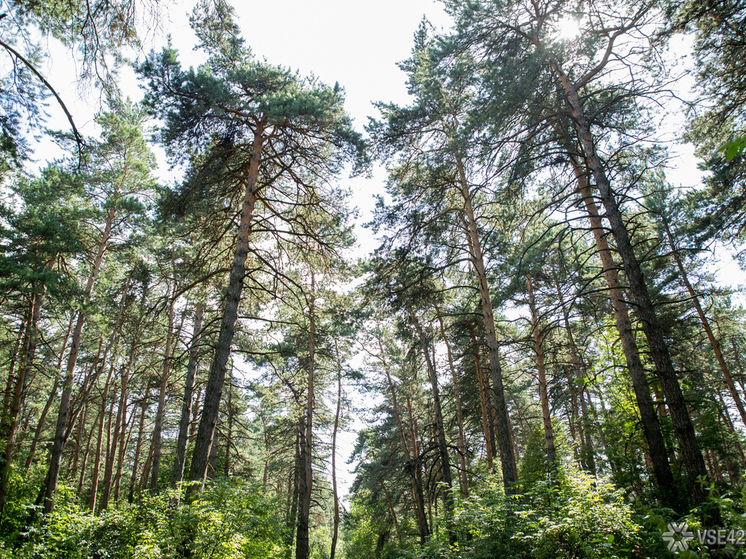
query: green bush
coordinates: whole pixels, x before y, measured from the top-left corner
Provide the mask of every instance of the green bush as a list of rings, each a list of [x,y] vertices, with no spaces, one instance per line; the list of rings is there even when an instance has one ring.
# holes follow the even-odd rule
[[[96,516],[81,508],[73,499],[66,499],[61,495],[52,514],[29,531],[8,557],[46,559],[157,559],[189,557],[196,559],[272,559],[284,556],[286,542],[283,525],[279,520],[280,514],[260,486],[223,481],[210,484],[203,494],[191,504],[179,503],[180,494],[175,491],[168,491],[156,496],[146,496],[137,504],[121,504]],[[10,552],[10,542],[6,542],[0,554]]]

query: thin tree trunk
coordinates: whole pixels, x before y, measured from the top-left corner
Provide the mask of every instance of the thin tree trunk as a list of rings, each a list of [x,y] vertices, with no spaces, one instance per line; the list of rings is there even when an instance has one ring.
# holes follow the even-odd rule
[[[409,305],[407,308],[413,325],[417,333],[425,360],[429,379],[431,384],[439,453],[442,479],[446,486],[444,492],[444,501],[447,529],[451,546],[457,540],[452,526],[453,514],[452,480],[450,468],[450,461],[445,433],[437,375],[429,349],[429,345],[419,322]]]
[[[141,412],[139,424],[137,440],[134,457],[132,473],[132,477],[130,481],[129,495],[128,498],[130,502],[133,500],[135,488],[138,486],[137,482],[139,463],[145,428],[145,422],[148,406],[148,402],[150,394],[150,381],[146,377],[145,384],[145,392],[141,404]]]
[[[413,502],[421,543],[424,544],[429,534],[429,530],[426,518],[424,514],[424,500],[421,479],[417,474],[419,471],[419,458],[416,446],[416,438],[413,437],[413,446],[414,458],[410,452],[409,446],[406,441],[406,433],[399,409],[395,388],[392,379],[388,364],[385,358],[385,351],[380,338],[377,337],[380,353],[380,359],[382,363],[387,380],[392,399],[392,407],[397,423],[401,441],[401,445],[405,456],[406,462],[405,468],[410,475],[412,484]]]
[[[125,422],[125,426],[130,425],[125,431],[128,433],[126,439],[124,436],[120,437],[119,448],[116,473],[114,477],[113,488],[114,486],[114,501],[115,505],[118,505],[120,498],[120,490],[124,461],[134,427],[135,409],[134,402],[133,405],[129,420]]]
[[[313,442],[313,415],[315,403],[315,337],[316,333],[315,314],[315,282],[314,273],[311,271],[311,292],[309,302],[309,341],[307,398],[305,420],[305,425],[301,435],[300,445],[302,465],[299,488],[299,502],[296,541],[296,559],[308,559],[310,553],[309,530],[310,511],[313,485],[312,456]]]
[[[160,474],[160,469],[163,423],[165,412],[166,397],[167,393],[172,361],[172,347],[174,344],[174,307],[177,300],[175,293],[177,287],[174,282],[173,291],[169,298],[167,315],[168,319],[162,372],[160,382],[160,387],[158,403],[152,438],[153,449],[154,448],[151,474],[150,487],[151,492],[156,493],[158,489],[158,478]]]
[[[15,369],[18,361],[22,354],[23,343],[26,336],[27,328],[30,323],[33,310],[33,302],[31,302],[26,312],[17,337],[12,354],[3,400],[1,417],[7,417],[10,413],[10,409],[17,380],[15,376]]]
[[[648,446],[663,504],[673,508],[679,508],[678,497],[659,420],[654,407],[644,369],[634,337],[632,325],[619,278],[618,270],[605,235],[602,222],[592,195],[587,174],[575,156],[569,155],[578,183],[578,188],[586,208],[606,281],[609,289],[609,295],[616,324],[640,414],[643,430]]]
[[[0,436],[5,442],[4,452],[0,458],[0,519],[2,518],[7,497],[12,462],[19,425],[19,415],[24,402],[29,380],[29,375],[34,359],[37,342],[38,328],[45,291],[43,285],[31,300],[31,308],[29,324],[26,329],[16,383],[12,398],[8,418],[4,417],[0,429]]]
[[[490,401],[487,390],[484,374],[482,369],[479,348],[477,341],[474,325],[470,325],[470,330],[474,355],[476,371],[482,416],[482,422],[486,448],[488,471],[494,473],[493,452],[493,447],[492,442],[494,433],[492,432],[491,411],[489,408]]]
[[[172,484],[175,488],[183,479],[188,432],[192,407],[193,392],[196,375],[199,349],[202,330],[204,304],[200,301],[195,308],[195,318],[194,327],[190,349],[190,356],[187,368],[178,437],[172,477]]]
[[[596,472],[595,455],[591,437],[591,423],[584,396],[585,386],[585,374],[584,369],[572,330],[569,318],[569,314],[559,282],[557,280],[556,287],[560,304],[562,310],[565,329],[568,338],[573,366],[575,370],[575,377],[577,380],[577,385],[575,385],[571,378],[569,381],[574,394],[577,394],[580,406],[581,421],[579,425],[580,429],[581,447],[581,458],[589,472],[595,476]],[[575,392],[575,386],[580,390]]]
[[[458,377],[456,371],[453,361],[451,346],[446,334],[445,327],[439,307],[435,304],[436,315],[438,319],[442,338],[446,348],[448,362],[453,384],[454,396],[456,407],[456,415],[458,430],[458,438],[460,461],[460,478],[461,492],[463,497],[467,498],[469,493],[466,455],[467,451],[465,439],[462,408]]]
[[[542,419],[547,455],[547,460],[550,471],[555,469],[557,465],[557,459],[548,394],[543,348],[542,343],[542,335],[540,329],[533,288],[533,283],[530,275],[526,275],[529,304],[531,315],[532,337],[534,342],[534,351],[536,358],[540,401],[542,412]]]
[[[467,225],[467,236],[471,254],[471,258],[478,281],[480,297],[489,354],[490,375],[492,380],[493,400],[494,409],[497,420],[497,433],[504,484],[506,493],[511,494],[515,492],[515,485],[518,480],[516,461],[512,445],[510,441],[508,410],[503,386],[498,344],[496,334],[492,302],[487,275],[482,253],[482,249],[472,202],[470,189],[463,162],[457,154],[456,161],[462,196],[464,201],[464,209]]]
[[[394,524],[397,535],[398,540],[400,545],[402,544],[402,536],[399,528],[399,524],[397,518],[390,494],[386,486],[383,481],[379,481],[380,484],[384,491],[384,493],[392,520]]]
[[[699,298],[688,278],[688,276],[682,262],[666,217],[662,215],[660,215],[666,230],[667,236],[671,249],[673,257],[679,271],[679,276],[686,288],[694,305],[707,336],[713,350],[722,373],[743,423],[746,427],[746,410],[739,394],[737,390],[729,368],[722,353],[719,342],[715,337],[707,317],[700,303]]]
[[[66,441],[66,435],[70,403],[73,387],[74,373],[79,353],[83,328],[86,318],[86,313],[80,309],[73,333],[60,402],[54,440],[51,452],[50,465],[45,484],[44,511],[45,516],[51,513],[54,505],[53,496],[57,486],[62,455]],[[84,293],[83,300],[87,302],[91,296],[94,284],[99,272],[112,230],[117,208],[113,204],[108,211],[103,234],[98,246],[97,251]]]
[[[330,559],[335,559],[340,519],[339,503],[337,483],[336,466],[337,434],[339,425],[342,399],[342,366],[339,354],[338,342],[335,337],[335,353],[337,369],[337,402],[333,426],[331,452],[332,484],[334,512],[332,539],[330,553]]]
[[[220,403],[229,355],[234,334],[245,273],[245,269],[257,192],[262,149],[265,138],[264,133],[264,120],[258,124],[254,134],[251,159],[246,170],[246,187],[233,262],[231,270],[221,325],[212,365],[209,373],[202,414],[193,454],[190,470],[190,480],[204,483],[207,470],[207,464],[217,421]],[[194,489],[190,486],[188,494],[193,494]]]
[[[427,516],[425,514],[425,503],[419,447],[418,442],[418,433],[416,420],[413,413],[410,395],[406,393],[406,398],[412,443],[413,459],[412,464],[415,494],[418,514],[420,538],[421,545],[424,545],[431,532],[432,521],[428,524]]]
[[[226,452],[224,466],[224,475],[229,478],[230,470],[230,454],[232,442],[233,428],[233,405],[232,401],[233,387],[233,369],[232,366],[228,380],[228,389],[227,414]]]

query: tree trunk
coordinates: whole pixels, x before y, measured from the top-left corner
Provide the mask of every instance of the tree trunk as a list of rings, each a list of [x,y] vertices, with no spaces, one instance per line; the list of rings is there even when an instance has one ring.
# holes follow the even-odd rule
[[[137,487],[137,480],[140,456],[145,430],[145,422],[148,406],[148,402],[150,394],[150,380],[146,378],[145,383],[145,392],[141,404],[141,412],[136,445],[129,491],[128,499],[131,503],[133,501],[135,488]]]
[[[570,158],[578,183],[578,188],[586,208],[606,281],[609,289],[609,295],[616,324],[640,414],[643,430],[648,446],[663,504],[675,509],[679,508],[678,497],[659,420],[654,407],[644,369],[634,337],[632,325],[619,278],[618,270],[605,235],[603,225],[596,205],[593,200],[587,174],[575,157],[570,154]]]
[[[310,511],[313,485],[312,457],[313,443],[313,417],[315,402],[315,337],[316,333],[315,314],[315,280],[313,272],[311,272],[311,291],[309,303],[309,339],[307,400],[305,418],[305,426],[301,433],[300,445],[301,459],[302,464],[299,488],[299,502],[296,541],[296,559],[308,559],[310,553],[309,530]]]
[[[464,214],[466,219],[468,244],[471,252],[471,259],[478,281],[480,297],[489,354],[490,375],[492,380],[493,403],[497,421],[497,433],[504,484],[506,493],[511,494],[515,492],[515,485],[518,481],[516,460],[510,439],[508,411],[502,379],[502,374],[499,359],[499,349],[496,334],[492,301],[482,253],[482,249],[472,202],[470,189],[463,162],[457,154],[456,161],[462,196],[464,201]]]
[[[44,427],[48,413],[57,397],[57,391],[59,387],[60,376],[56,373],[53,387],[38,422],[26,462],[25,468],[27,475],[30,469],[34,455]],[[60,371],[62,366],[63,359],[72,330],[73,323],[70,321],[66,334],[59,352],[59,356],[55,371]]]
[[[81,343],[83,327],[86,319],[85,311],[80,309],[73,333],[60,402],[54,439],[51,452],[50,465],[45,483],[44,514],[47,515],[51,513],[54,505],[53,496],[57,486],[62,455],[66,441],[66,436],[68,417],[73,386],[74,374]],[[99,272],[112,230],[117,208],[113,205],[108,211],[104,229],[87,283],[83,299],[86,303],[90,299],[95,281]]]
[[[425,543],[430,534],[430,526],[432,526],[432,519],[428,525],[427,517],[425,513],[425,502],[423,486],[422,473],[420,462],[420,455],[418,441],[418,433],[416,420],[413,413],[410,396],[406,393],[408,416],[412,441],[413,460],[411,464],[414,489],[417,508],[419,525],[420,540],[421,546]]]
[[[553,61],[551,66],[563,87],[572,112],[573,122],[591,172],[595,180],[624,268],[630,291],[636,303],[637,313],[648,342],[648,346],[666,398],[682,456],[692,488],[695,504],[701,504],[708,499],[700,480],[703,476],[707,481],[707,469],[697,441],[695,432],[677,376],[673,368],[663,332],[658,323],[656,313],[647,289],[641,269],[604,166],[596,151],[594,138],[584,113],[577,89],[557,63]]]
[[[540,401],[542,412],[542,421],[547,453],[547,457],[548,467],[550,471],[554,470],[557,465],[557,460],[549,401],[546,376],[542,338],[536,306],[532,279],[530,275],[526,275],[529,304],[531,315],[532,337],[534,342],[534,351],[536,358]]]
[[[417,333],[425,360],[429,379],[431,384],[439,453],[442,479],[446,486],[444,492],[444,501],[447,529],[451,546],[455,543],[456,539],[452,524],[453,507],[452,486],[452,480],[450,468],[450,462],[442,412],[440,394],[436,372],[429,349],[429,345],[419,322],[411,308],[407,307],[413,325]]]
[[[217,421],[220,403],[229,355],[234,334],[245,273],[245,269],[257,192],[262,149],[264,140],[264,120],[257,125],[255,132],[251,158],[246,171],[246,190],[243,204],[234,257],[229,278],[229,282],[220,330],[208,379],[199,429],[196,437],[190,471],[190,480],[204,483],[207,470],[207,464]],[[191,485],[187,495],[193,494],[194,489]]]
[[[707,336],[713,350],[722,373],[743,423],[746,427],[746,410],[739,394],[737,390],[729,368],[722,353],[719,342],[715,337],[707,317],[700,303],[699,298],[688,278],[687,274],[682,262],[666,217],[662,215],[661,218],[665,227],[669,243],[672,251],[672,255],[679,271],[680,277],[686,288],[694,305]]]
[[[569,380],[573,393],[577,396],[580,406],[580,412],[581,418],[579,426],[581,442],[581,460],[591,475],[596,475],[595,453],[591,437],[591,423],[584,395],[585,389],[585,376],[584,367],[573,334],[569,318],[569,314],[559,282],[557,280],[556,285],[558,297],[562,311],[565,330],[568,338],[571,356],[575,373],[576,385],[571,378]]]
[[[465,439],[465,433],[463,421],[463,414],[459,387],[459,383],[455,367],[453,361],[452,350],[446,334],[445,327],[439,307],[435,305],[436,314],[439,322],[441,336],[445,345],[447,354],[448,362],[453,384],[454,396],[456,407],[456,417],[457,419],[460,462],[460,478],[461,492],[463,497],[467,498],[469,493],[466,455],[467,451]]]
[[[204,304],[200,302],[196,304],[194,328],[190,347],[189,360],[186,373],[185,385],[176,451],[172,477],[172,486],[176,487],[183,479],[188,432],[192,408],[193,389],[196,376],[198,357],[203,320]]]
[[[406,441],[406,433],[399,409],[395,388],[392,379],[388,364],[385,358],[385,351],[380,338],[377,338],[380,352],[380,359],[382,363],[387,380],[392,399],[392,407],[397,423],[400,436],[402,449],[404,453],[406,461],[405,469],[409,473],[412,484],[413,503],[415,511],[415,516],[417,521],[421,544],[424,544],[429,534],[429,530],[424,513],[424,500],[421,482],[421,478],[417,474],[419,471],[419,458],[416,446],[416,438],[413,434],[413,446],[414,458],[410,451],[409,446]]]
[[[32,297],[30,318],[23,343],[21,356],[15,388],[13,393],[8,418],[4,417],[0,429],[0,437],[5,440],[5,450],[0,459],[0,519],[2,518],[6,502],[12,462],[19,425],[19,417],[28,386],[29,375],[34,359],[37,342],[38,328],[45,291],[43,287]]]
[[[336,468],[336,452],[337,434],[339,425],[342,399],[342,366],[340,358],[337,339],[335,337],[335,351],[337,370],[337,402],[333,426],[331,452],[332,484],[334,513],[332,539],[330,553],[330,559],[335,559],[340,519],[339,501],[338,494]]]
[[[474,325],[470,325],[470,330],[474,355],[480,402],[483,429],[485,440],[488,470],[490,472],[494,472],[493,453],[493,443],[494,434],[492,428],[490,403],[492,402],[488,397],[488,393],[484,375],[481,365],[480,353],[475,331]]]
[[[174,309],[177,299],[175,294],[176,288],[176,284],[174,284],[172,293],[169,297],[167,316],[168,319],[162,372],[160,382],[160,387],[158,404],[152,438],[153,449],[153,456],[150,485],[150,491],[156,493],[158,489],[158,480],[160,473],[163,422],[165,413],[165,407],[172,360],[172,347],[174,344]]]

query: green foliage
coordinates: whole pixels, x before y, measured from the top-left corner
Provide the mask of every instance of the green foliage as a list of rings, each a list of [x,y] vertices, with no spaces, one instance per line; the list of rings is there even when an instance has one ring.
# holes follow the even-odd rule
[[[607,559],[636,556],[635,548],[639,543],[640,526],[634,522],[632,507],[624,502],[623,494],[606,479],[598,479],[581,472],[567,471],[555,482],[538,482],[523,494],[508,498],[504,496],[501,480],[489,477],[470,498],[461,502],[458,507],[456,521],[459,532],[470,537],[461,537],[458,545],[449,549],[445,540],[435,539],[412,556],[423,558],[442,557],[470,559],[496,557],[546,559],[580,558]]]
[[[176,558],[181,557],[227,559],[279,558],[285,555],[285,538],[277,506],[264,491],[251,484],[222,481],[211,484],[199,498],[190,504],[178,503],[179,492],[171,491],[155,496],[145,496],[140,504],[120,504],[119,508],[110,508],[96,517],[86,510],[82,510],[71,494],[66,500],[59,499],[57,506],[44,525],[33,527],[28,533],[25,542],[13,551],[13,557],[32,557],[40,559],[65,557],[71,559],[105,558],[117,559]]]
[[[732,141],[728,142],[721,147],[718,151],[722,151],[725,152],[727,161],[731,162],[737,155],[743,157],[744,152],[746,149],[746,135],[737,138]]]

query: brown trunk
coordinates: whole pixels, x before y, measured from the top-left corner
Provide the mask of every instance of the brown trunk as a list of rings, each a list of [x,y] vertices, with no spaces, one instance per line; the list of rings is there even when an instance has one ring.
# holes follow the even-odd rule
[[[315,312],[315,280],[313,272],[311,272],[311,292],[308,300],[309,332],[308,376],[307,398],[304,428],[301,432],[300,444],[301,462],[301,473],[299,487],[299,500],[296,539],[296,559],[308,559],[310,553],[309,530],[310,509],[311,505],[313,484],[312,456],[313,450],[313,417],[315,402],[315,337],[316,333]]]
[[[592,475],[596,476],[595,454],[591,436],[591,423],[584,395],[586,378],[583,364],[573,334],[569,318],[569,314],[559,282],[557,280],[556,287],[562,312],[565,329],[569,342],[570,352],[575,374],[576,383],[570,378],[568,379],[573,397],[577,397],[580,407],[580,414],[579,431],[581,442],[581,459],[584,466]]]
[[[233,371],[232,368],[228,380],[228,397],[226,414],[227,416],[226,450],[224,466],[224,474],[227,478],[230,473],[230,463],[233,427],[233,406],[232,402],[233,386]]]
[[[10,408],[16,383],[15,370],[17,363],[22,354],[23,342],[26,337],[26,330],[31,320],[31,316],[33,311],[33,303],[30,303],[24,317],[13,349],[3,400],[1,417],[7,417],[10,412]]]
[[[195,317],[194,328],[189,353],[190,357],[186,373],[185,386],[179,428],[172,478],[172,486],[176,487],[183,479],[189,423],[192,410],[193,389],[196,376],[199,349],[202,330],[204,304],[200,301],[195,308]]]
[[[533,282],[530,275],[526,276],[531,316],[532,336],[534,344],[534,351],[536,358],[540,401],[542,412],[543,427],[547,453],[547,460],[549,469],[552,470],[556,468],[557,464],[556,452],[548,394],[542,338],[536,306],[533,288]]]
[[[169,297],[167,316],[168,321],[167,325],[165,349],[164,351],[162,372],[160,382],[158,404],[155,420],[152,438],[153,449],[153,457],[151,469],[150,491],[154,493],[158,492],[158,480],[160,473],[163,422],[165,413],[165,407],[172,360],[172,350],[174,335],[174,307],[178,298],[173,292]],[[174,284],[173,291],[176,292],[176,284]]]
[[[392,408],[397,422],[402,448],[405,456],[406,462],[405,468],[409,474],[412,483],[413,501],[421,543],[424,543],[429,535],[429,530],[426,519],[424,515],[424,500],[421,482],[421,477],[416,474],[419,472],[419,459],[416,447],[416,437],[413,441],[413,447],[414,457],[410,451],[409,446],[406,441],[406,434],[398,405],[395,388],[393,383],[388,364],[385,357],[385,351],[380,338],[377,338],[380,352],[380,359],[382,363],[387,380],[392,399]]]
[[[475,331],[474,325],[470,325],[470,330],[474,355],[476,372],[479,392],[483,431],[485,439],[487,464],[489,472],[494,472],[493,455],[493,447],[492,443],[493,437],[491,417],[490,402],[485,379],[481,364],[480,353]]]
[[[384,492],[388,507],[395,529],[400,546],[402,542],[402,536],[400,531],[398,522],[397,518],[390,494],[386,486],[383,481],[379,481],[380,484]]]
[[[410,395],[406,394],[408,416],[412,447],[413,459],[411,463],[413,482],[414,496],[416,501],[417,511],[418,525],[420,536],[420,541],[423,545],[430,534],[430,528],[432,520],[429,525],[425,512],[425,501],[419,448],[418,441],[418,432],[416,420],[413,413]]]
[[[409,306],[407,306],[408,313],[418,336],[425,361],[431,386],[436,429],[442,479],[445,484],[443,500],[445,508],[446,524],[451,546],[455,543],[456,539],[452,524],[453,507],[452,486],[452,481],[448,448],[445,432],[437,374],[429,348],[428,341],[415,314]]]
[[[335,559],[340,519],[339,501],[338,494],[336,470],[336,444],[338,428],[340,419],[342,398],[342,366],[340,358],[337,339],[335,337],[335,353],[337,369],[337,402],[333,425],[331,455],[332,479],[333,501],[334,511],[332,539],[330,553],[330,559]]]
[[[588,214],[605,277],[609,290],[609,295],[616,324],[640,414],[643,430],[648,446],[656,478],[664,505],[675,508],[679,506],[677,493],[659,420],[654,407],[644,369],[634,337],[632,325],[619,278],[618,270],[605,235],[603,225],[596,205],[593,200],[587,174],[575,157],[571,155],[570,159],[578,182],[578,189],[582,197]]]
[[[134,428],[135,409],[134,402],[133,404],[130,419],[124,424],[130,426],[126,429],[127,435],[126,439],[124,436],[120,437],[119,445],[119,449],[116,472],[113,483],[114,489],[114,500],[115,504],[118,504],[120,499],[120,490],[125,456],[131,439]]]
[[[207,463],[217,420],[228,360],[234,335],[245,272],[245,268],[256,200],[262,149],[265,140],[264,131],[265,122],[261,121],[255,131],[251,158],[246,170],[245,186],[246,186],[235,250],[220,330],[208,379],[201,419],[194,447],[189,479],[204,484],[207,468]],[[191,485],[188,494],[193,494],[194,490]]]
[[[27,473],[29,472],[35,452],[43,430],[48,413],[57,397],[57,391],[59,387],[60,378],[59,374],[55,374],[54,384],[38,422],[26,462],[25,468]],[[55,371],[60,371],[62,366],[63,359],[71,333],[73,324],[71,320],[68,326],[66,334],[59,352],[59,356]]]
[[[460,157],[456,155],[456,161],[461,191],[464,202],[464,213],[466,218],[468,243],[471,254],[471,260],[477,277],[489,355],[490,376],[492,381],[493,399],[493,404],[496,417],[497,433],[504,484],[506,493],[511,494],[515,491],[515,485],[518,480],[516,462],[513,447],[510,440],[508,410],[503,385],[492,302],[477,225],[471,198],[471,193],[464,166]]]
[[[102,394],[101,399],[101,407],[99,414],[97,442],[93,466],[91,492],[89,500],[89,510],[96,511],[100,470],[103,449],[104,423],[107,417],[106,410],[108,406],[108,400],[109,392],[114,371],[115,361],[113,358],[109,366],[109,370]],[[109,421],[113,412],[109,413]]]
[[[665,216],[661,216],[663,222],[666,230],[668,240],[672,251],[672,255],[679,271],[679,276],[687,290],[705,331],[731,395],[737,408],[743,423],[746,427],[746,410],[739,394],[736,388],[733,377],[721,351],[720,345],[713,332],[708,319],[700,303],[699,298],[689,280],[673,238],[668,222]]]
[[[38,324],[40,319],[45,290],[42,286],[31,300],[30,318],[24,338],[16,382],[12,397],[8,416],[3,418],[0,428],[0,438],[5,440],[5,449],[0,459],[0,518],[2,518],[6,502],[12,462],[19,425],[19,417],[29,383],[29,375],[34,359],[38,333]]]
[[[440,310],[438,306],[434,305],[439,324],[442,339],[446,348],[448,362],[453,384],[454,398],[456,406],[456,416],[457,420],[460,462],[460,478],[461,492],[463,497],[468,497],[468,481],[466,457],[467,452],[464,432],[463,416],[458,379],[453,360],[451,347],[447,337],[444,324]]]
[[[682,456],[691,485],[695,504],[701,504],[708,499],[700,480],[703,476],[707,480],[707,470],[697,441],[695,432],[677,376],[672,365],[662,330],[658,323],[656,314],[636,255],[604,165],[596,151],[594,138],[584,112],[577,89],[556,61],[552,61],[551,66],[563,87],[572,112],[573,122],[587,162],[594,179],[622,260],[630,291],[636,304],[637,311],[660,382],[666,398]]]
[[[130,482],[129,494],[128,498],[131,502],[134,497],[134,493],[137,483],[139,463],[145,429],[145,422],[148,406],[148,402],[150,394],[150,381],[146,377],[145,384],[145,392],[141,404],[141,411],[136,445],[132,471],[132,476]]]
[[[57,486],[62,455],[66,441],[66,435],[70,403],[73,387],[74,373],[78,358],[86,314],[81,310],[78,314],[77,321],[73,332],[72,341],[63,384],[54,439],[51,451],[50,465],[45,484],[44,512],[45,516],[51,513],[54,505],[53,496]],[[95,281],[99,272],[112,230],[117,208],[113,204],[108,211],[103,234],[99,243],[83,297],[86,302],[90,299]]]

